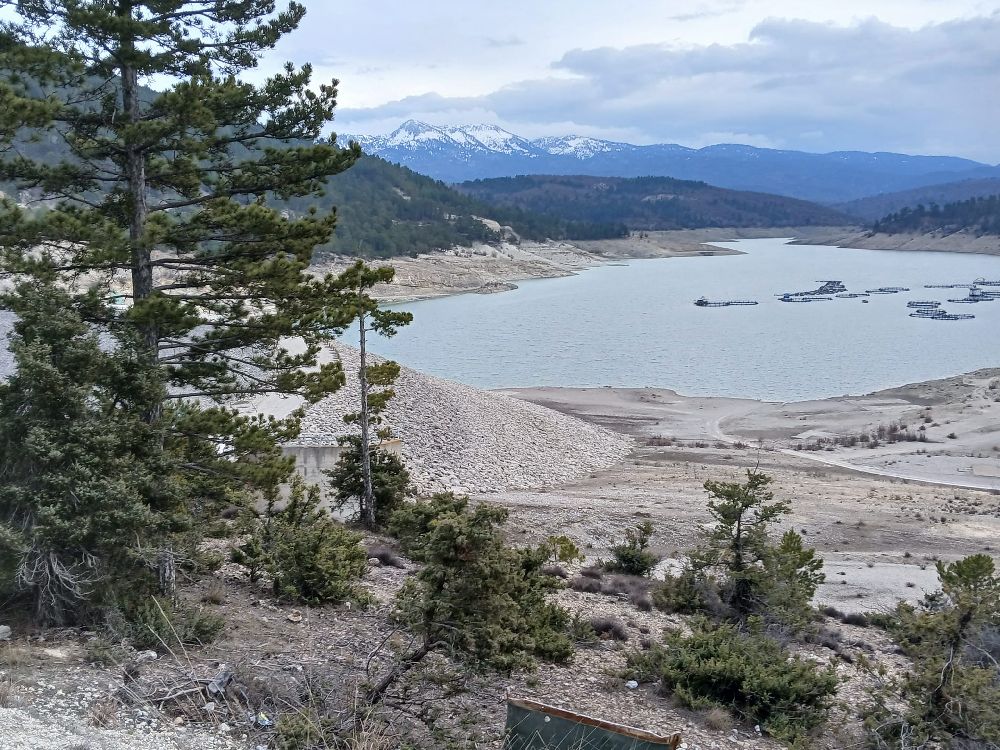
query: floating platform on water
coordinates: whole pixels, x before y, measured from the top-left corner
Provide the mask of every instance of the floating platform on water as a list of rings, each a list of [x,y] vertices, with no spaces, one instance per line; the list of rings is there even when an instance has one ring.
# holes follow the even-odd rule
[[[783,299],[787,297],[812,297],[814,298],[826,295],[831,295],[846,292],[846,287],[841,280],[820,280],[816,282],[822,285],[818,288],[810,291],[788,292],[776,296]]]
[[[937,301],[910,301],[906,304],[908,308],[936,308],[940,306],[941,302]]]
[[[842,293],[834,295],[838,298],[847,299],[862,298],[870,296],[868,292],[862,293]]]
[[[750,306],[757,305],[758,301],[747,300],[711,301],[704,297],[702,297],[694,302],[695,305],[701,307],[717,307],[740,306]]]
[[[784,302],[805,303],[819,301],[832,301],[833,297],[799,296],[786,295],[779,298],[779,301]]]
[[[910,317],[949,321],[975,319],[975,315],[969,314],[951,314],[942,310],[930,309],[918,309],[910,313]]]
[[[869,294],[892,294],[910,291],[910,289],[903,287],[878,287],[880,288],[865,290]]]

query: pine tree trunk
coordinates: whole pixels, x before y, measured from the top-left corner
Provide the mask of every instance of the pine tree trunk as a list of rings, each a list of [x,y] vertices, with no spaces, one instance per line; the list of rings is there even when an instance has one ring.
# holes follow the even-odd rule
[[[129,197],[129,236],[131,248],[131,273],[133,306],[152,296],[154,289],[151,250],[146,241],[146,226],[148,218],[146,164],[146,154],[138,143],[125,139],[125,174]],[[130,124],[139,124],[142,118],[138,70],[126,61],[121,67],[122,99],[125,117]],[[175,556],[169,548],[160,553],[157,564],[160,593],[171,601],[175,598],[176,584]],[[149,362],[156,363],[159,357],[159,332],[154,322],[144,322],[139,327],[145,355]],[[162,402],[157,401],[148,405],[144,419],[151,424],[157,422],[162,414]],[[130,41],[123,45],[122,54],[125,59],[135,54],[134,44]],[[123,4],[119,14],[132,16],[131,4]]]
[[[131,270],[133,295],[135,304],[153,294],[153,278],[150,249],[145,241],[145,233],[148,216],[145,154],[137,144],[126,143],[125,165],[130,207],[129,235],[131,246]],[[130,123],[139,123],[141,119],[140,96],[137,71],[126,64],[122,69],[122,89],[125,114]],[[158,352],[159,339],[156,324],[146,323],[141,325],[142,338],[149,357],[155,360]]]
[[[362,312],[359,319],[360,337],[360,362],[359,377],[361,396],[360,426],[361,430],[360,447],[360,452],[363,486],[363,495],[360,501],[360,518],[364,526],[369,529],[374,529],[376,525],[371,470],[368,389],[366,353],[366,314]]]

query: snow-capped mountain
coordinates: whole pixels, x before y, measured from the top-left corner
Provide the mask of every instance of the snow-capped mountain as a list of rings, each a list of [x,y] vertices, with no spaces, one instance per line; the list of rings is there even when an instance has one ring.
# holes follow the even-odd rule
[[[388,135],[375,136],[338,134],[338,142],[357,141],[367,153],[374,154],[445,182],[455,183],[476,179],[532,174],[620,177],[664,176],[701,181],[727,188],[767,192],[831,204],[873,195],[965,179],[1000,177],[1000,168],[964,159],[941,156],[913,156],[889,153],[839,152],[820,154],[760,148],[737,144],[722,144],[694,149],[675,144],[636,145],[575,135],[527,139],[494,125],[436,126],[410,119]]]

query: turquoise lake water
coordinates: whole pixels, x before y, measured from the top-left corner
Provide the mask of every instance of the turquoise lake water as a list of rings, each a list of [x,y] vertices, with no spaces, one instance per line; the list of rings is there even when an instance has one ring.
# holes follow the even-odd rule
[[[745,255],[642,260],[594,268],[571,277],[523,282],[516,291],[489,295],[470,294],[399,305],[414,314],[414,322],[392,339],[373,341],[373,350],[418,370],[480,387],[573,386],[667,387],[687,395],[734,396],[786,401],[865,393],[887,387],[953,375],[985,367],[1000,366],[1000,300],[976,304],[950,304],[944,300],[967,296],[965,289],[924,289],[925,284],[967,283],[979,278],[1000,280],[1000,257],[940,252],[894,252],[789,245],[781,238],[715,243],[740,250]],[[910,287],[911,292],[871,296],[867,305],[855,298],[793,305],[777,301],[775,294],[816,289],[819,280],[841,279],[852,293],[880,287]],[[948,313],[974,313],[975,320],[941,321],[909,318],[908,300],[941,300]],[[710,299],[756,299],[761,304],[751,307],[697,308],[692,302],[703,294]]]

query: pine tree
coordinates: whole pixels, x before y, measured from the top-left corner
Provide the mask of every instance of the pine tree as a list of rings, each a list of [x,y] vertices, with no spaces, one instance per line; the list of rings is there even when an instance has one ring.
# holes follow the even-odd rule
[[[394,453],[381,447],[373,446],[369,451],[371,489],[375,522],[381,527],[387,524],[392,514],[402,503],[411,491],[409,474],[401,458]],[[362,457],[362,442],[359,436],[353,435],[340,440],[343,448],[335,467],[327,472],[334,494],[333,507],[341,510],[364,496],[365,487]],[[360,519],[360,502],[357,515]]]
[[[124,345],[107,352],[83,320],[70,297],[49,283],[24,283],[3,300],[19,315],[10,343],[18,371],[0,387],[0,568],[3,572],[0,588],[11,587],[15,595],[28,595],[35,619],[44,624],[65,625],[86,619],[88,606],[108,602],[124,590],[140,595],[149,576],[143,549],[155,546],[162,536],[178,529],[181,488],[175,480],[160,424],[149,425],[140,416],[145,407],[161,398],[163,385],[158,371]]]
[[[904,747],[901,738],[924,741],[953,742],[955,746],[995,747],[1000,745],[1000,720],[995,709],[1000,702],[998,663],[1000,659],[1000,581],[993,558],[985,554],[976,554],[952,563],[937,562],[941,590],[926,597],[920,606],[900,605],[892,629],[904,651],[913,660],[913,667],[906,675],[903,684],[909,710],[903,716],[897,711],[884,712],[874,728],[874,737],[881,747]]]
[[[345,422],[358,424],[360,428],[358,447],[361,478],[359,500],[359,517],[367,529],[374,529],[378,523],[372,473],[372,429],[378,439],[387,439],[390,433],[381,427],[381,415],[394,393],[391,387],[400,372],[398,363],[387,360],[373,364],[368,364],[367,343],[368,334],[374,333],[387,337],[395,335],[399,327],[412,322],[412,314],[384,309],[368,293],[377,284],[391,282],[395,271],[387,266],[372,268],[359,260],[340,275],[351,314],[358,319],[360,362],[358,372],[360,391],[360,412],[345,415]]]
[[[507,510],[484,503],[471,508],[468,498],[442,493],[425,502],[404,505],[393,517],[390,528],[409,555],[423,564],[419,573],[405,582],[397,597],[397,617],[419,637],[417,643],[369,689],[365,697],[366,707],[380,703],[392,687],[432,652],[443,651],[475,667],[487,667],[506,672],[533,665],[536,656],[551,661],[564,661],[572,655],[572,644],[567,635],[568,612],[547,600],[547,594],[559,585],[553,577],[543,575],[540,570],[553,555],[568,551],[558,538],[535,549],[512,549],[505,544],[501,528],[508,516]]]
[[[318,142],[321,129],[332,119],[337,82],[311,87],[312,68],[288,66],[257,86],[242,75],[302,21],[306,9],[294,1],[277,13],[273,0],[25,0],[4,3],[12,18],[0,31],[0,180],[14,183],[39,206],[31,211],[5,199],[0,210],[0,272],[53,279],[72,293],[72,300],[126,298],[124,309],[103,305],[79,306],[87,323],[135,350],[139,359],[162,373],[162,396],[143,405],[145,424],[187,441],[186,470],[271,487],[291,470],[275,443],[296,433],[298,413],[283,421],[243,418],[226,404],[264,394],[285,394],[317,399],[339,387],[344,377],[337,362],[315,366],[320,346],[351,321],[339,278],[312,276],[308,271],[314,247],[328,242],[336,221],[334,212],[309,212],[294,220],[271,206],[275,200],[313,196],[330,176],[349,168],[361,154],[356,146],[341,150],[333,140]],[[42,143],[59,142],[68,156],[51,165]],[[165,589],[172,585],[172,556],[166,549],[161,566]]]

